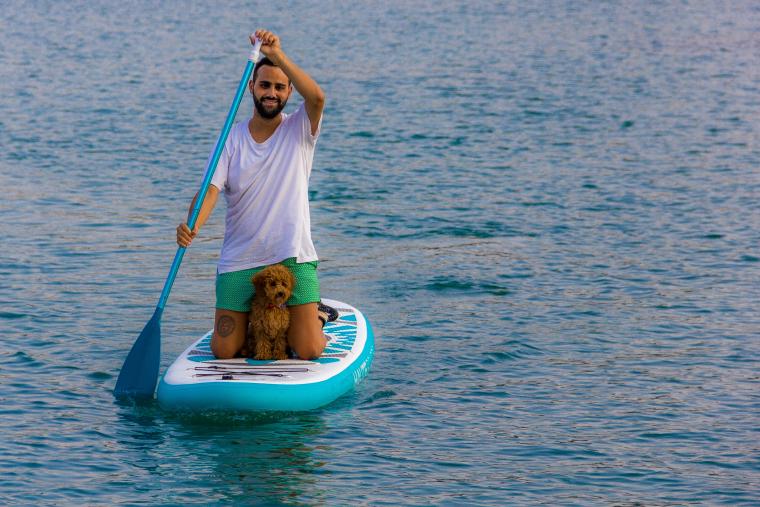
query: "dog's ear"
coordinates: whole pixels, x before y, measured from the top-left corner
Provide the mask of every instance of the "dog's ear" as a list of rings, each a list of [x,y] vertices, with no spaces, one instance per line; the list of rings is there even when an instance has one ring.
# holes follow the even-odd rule
[[[256,287],[260,287],[265,284],[266,284],[267,273],[265,271],[267,270],[262,270],[258,272],[250,279],[255,288]]]
[[[289,288],[293,288],[295,284],[295,278],[291,270],[285,266],[279,264],[277,275],[277,279],[283,283],[287,284]]]

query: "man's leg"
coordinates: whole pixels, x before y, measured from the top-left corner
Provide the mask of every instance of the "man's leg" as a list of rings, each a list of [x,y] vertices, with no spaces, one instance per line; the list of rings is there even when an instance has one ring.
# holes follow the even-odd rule
[[[322,328],[322,322],[318,316],[317,303],[308,303],[306,304],[289,306],[290,316],[290,326],[288,332],[288,343],[292,350],[302,359],[314,359],[320,356],[326,347],[326,340]]]
[[[244,343],[248,329],[249,317],[248,313],[234,311],[216,308],[214,331],[211,342],[211,350],[218,359],[229,359],[235,357],[240,350]]]

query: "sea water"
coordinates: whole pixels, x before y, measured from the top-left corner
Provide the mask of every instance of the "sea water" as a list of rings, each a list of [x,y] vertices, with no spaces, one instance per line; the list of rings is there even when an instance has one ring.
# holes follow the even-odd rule
[[[203,504],[383,505],[757,505],[760,501],[760,203],[760,11],[756,2],[663,1],[659,2],[391,2],[183,2],[12,2],[4,4],[0,31],[0,325],[0,497],[3,503],[28,505]],[[164,412],[154,404],[116,404],[111,393],[122,362],[155,307],[175,250],[174,229],[185,217],[248,56],[247,34],[260,26],[280,34],[285,52],[317,80],[328,96],[311,182],[311,213],[323,294],[356,305],[371,321],[378,336],[373,371],[355,391],[322,410],[302,414],[232,417],[215,414],[185,417]],[[187,253],[162,320],[162,368],[212,326],[215,263],[223,233],[223,203]],[[251,115],[252,103],[246,97],[238,119]]]

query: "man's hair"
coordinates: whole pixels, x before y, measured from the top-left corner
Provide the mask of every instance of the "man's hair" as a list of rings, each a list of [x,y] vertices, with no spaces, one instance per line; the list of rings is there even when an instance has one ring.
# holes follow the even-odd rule
[[[253,71],[251,81],[255,82],[257,77],[258,71],[260,67],[265,66],[279,67],[275,64],[267,57],[262,57],[256,64]],[[290,80],[288,77],[288,84],[290,84]]]

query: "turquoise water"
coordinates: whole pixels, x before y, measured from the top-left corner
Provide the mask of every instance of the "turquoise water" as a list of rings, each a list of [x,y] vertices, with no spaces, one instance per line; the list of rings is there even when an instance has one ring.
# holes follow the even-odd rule
[[[19,2],[4,8],[0,29],[0,242],[0,323],[4,335],[0,360],[0,498],[10,504],[46,505],[181,504],[403,505],[757,505],[760,501],[760,251],[760,10],[754,2],[385,2],[353,7],[341,2],[245,4],[214,9],[203,4]],[[374,324],[378,346],[372,373],[356,391],[318,412],[272,417],[173,416],[153,405],[116,405],[111,392],[126,353],[152,313],[174,254],[174,227],[185,215],[247,58],[246,34],[261,25],[281,33],[285,49],[324,86],[328,100],[311,186],[313,224],[324,294],[357,305]],[[163,317],[162,368],[212,325],[213,275],[224,222],[219,209],[185,258]]]

